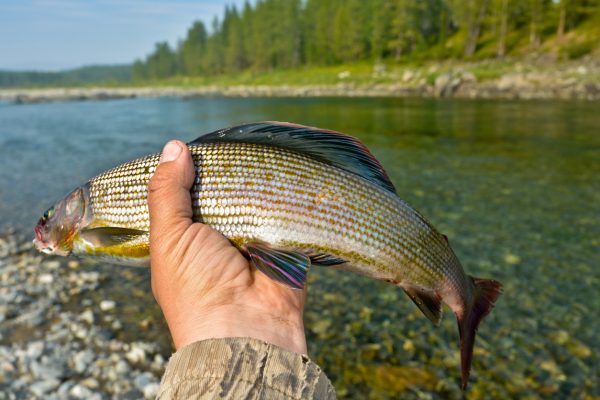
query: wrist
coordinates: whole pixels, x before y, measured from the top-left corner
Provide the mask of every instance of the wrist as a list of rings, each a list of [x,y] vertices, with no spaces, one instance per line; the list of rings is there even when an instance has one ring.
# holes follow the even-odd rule
[[[208,308],[201,308],[188,312],[180,313],[181,318],[166,318],[177,350],[196,341],[214,338],[239,337],[249,337],[261,340],[300,354],[307,354],[307,349],[301,310],[291,309],[286,312],[282,310],[275,312],[250,305],[227,304]]]

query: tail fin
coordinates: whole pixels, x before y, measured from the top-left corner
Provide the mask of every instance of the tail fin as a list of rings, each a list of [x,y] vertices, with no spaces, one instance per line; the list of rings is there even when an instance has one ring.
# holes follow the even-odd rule
[[[502,286],[500,282],[494,280],[469,277],[473,283],[473,294],[472,303],[466,307],[462,315],[457,315],[457,319],[460,337],[461,359],[461,369],[462,387],[464,391],[467,388],[472,358],[474,343],[477,329],[482,319],[490,312],[502,290]]]

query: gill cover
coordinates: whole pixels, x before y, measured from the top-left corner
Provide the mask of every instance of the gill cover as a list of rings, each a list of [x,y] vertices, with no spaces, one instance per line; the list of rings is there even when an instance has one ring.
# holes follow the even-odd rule
[[[69,255],[72,250],[74,237],[80,228],[85,225],[86,209],[88,205],[86,187],[78,187],[70,193],[63,199],[47,210],[40,219],[35,229],[35,236],[34,243],[38,249],[48,254]]]

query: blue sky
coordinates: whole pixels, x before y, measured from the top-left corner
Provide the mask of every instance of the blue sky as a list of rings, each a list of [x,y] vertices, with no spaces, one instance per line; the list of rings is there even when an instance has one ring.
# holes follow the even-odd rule
[[[221,17],[226,4],[243,5],[244,0],[175,0],[171,1],[141,0],[0,0],[0,69],[21,70],[58,70],[93,64],[107,64],[128,63],[145,56],[152,51],[155,42],[165,40],[173,44],[183,37],[194,20],[202,20],[209,26],[215,14]]]

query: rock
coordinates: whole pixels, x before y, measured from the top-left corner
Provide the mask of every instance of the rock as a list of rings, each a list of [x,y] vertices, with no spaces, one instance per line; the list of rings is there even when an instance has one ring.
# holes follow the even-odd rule
[[[129,372],[130,371],[130,367],[129,366],[124,360],[119,360],[115,366],[115,372],[120,375],[123,376]]]
[[[52,274],[47,273],[45,274],[41,274],[38,278],[38,282],[41,284],[51,284],[54,280],[54,278]]]
[[[143,390],[144,387],[150,383],[154,382],[155,380],[154,376],[150,373],[148,372],[144,372],[136,377],[133,382],[135,387],[140,390]]]
[[[92,389],[96,389],[98,388],[100,384],[99,383],[96,379],[92,378],[87,378],[81,381],[80,380],[80,384],[85,386],[87,388]]]
[[[76,338],[84,340],[89,338],[89,331],[81,324],[71,324],[70,328],[72,333]]]
[[[68,398],[68,394],[70,390],[74,385],[74,381],[69,380],[62,383],[56,392],[56,394],[59,398],[63,399],[64,398]]]
[[[87,309],[79,315],[79,319],[82,321],[87,323],[91,325],[94,323],[94,316],[93,312],[89,309]]]
[[[47,393],[58,387],[61,382],[57,379],[49,379],[33,383],[29,388],[32,393],[38,397],[43,397]]]
[[[567,345],[569,352],[579,359],[584,359],[589,357],[593,354],[592,353],[591,349],[583,343],[579,341],[575,340],[572,341],[572,342]]]
[[[69,395],[74,397],[77,398],[86,399],[90,399],[94,394],[92,391],[85,387],[79,384],[75,384],[69,391]]]
[[[351,76],[351,72],[349,71],[343,71],[339,73],[338,74],[338,79],[346,79],[350,77]]]
[[[154,369],[158,370],[162,370],[163,369],[165,364],[165,360],[162,355],[158,354],[156,354],[152,363],[151,367]]]
[[[71,269],[75,269],[79,268],[79,262],[76,260],[70,260],[67,265],[69,266],[67,267]]]
[[[410,70],[405,70],[402,76],[402,80],[403,82],[407,82],[413,79],[414,75],[414,73]]]
[[[477,78],[476,77],[473,73],[469,71],[466,71],[461,74],[461,78],[462,82],[467,83],[473,83],[477,82]]]
[[[517,255],[509,253],[505,255],[504,260],[507,264],[511,265],[515,265],[520,263],[521,262],[521,258]]]
[[[60,262],[55,260],[51,260],[53,261],[46,261],[41,265],[48,269],[52,270],[59,269],[60,267]]]
[[[3,258],[8,257],[9,253],[10,255],[10,250],[9,245],[7,241],[1,238],[0,239],[0,258]]]
[[[159,388],[159,383],[154,382],[147,385],[146,385],[143,389],[144,398],[149,400],[150,399],[154,399],[157,397]]]
[[[570,336],[568,332],[564,330],[559,330],[551,334],[552,339],[556,344],[560,345],[564,345],[570,340]]]
[[[415,351],[415,346],[413,341],[409,339],[406,339],[404,342],[403,346],[403,350],[407,352],[412,353]]]
[[[125,355],[126,359],[132,363],[135,364],[144,362],[146,359],[146,354],[143,348],[142,348],[138,345],[136,343],[132,343],[130,349]]]
[[[448,97],[452,96],[455,91],[461,83],[461,80],[459,76],[456,76],[451,72],[442,74],[435,79],[434,88],[435,95],[438,97]]]
[[[152,325],[153,324],[153,320],[150,318],[145,318],[139,322],[138,325],[139,328],[144,331],[148,330]]]
[[[44,343],[45,342],[41,341],[30,342],[27,348],[27,352],[26,353],[28,358],[33,359],[37,359],[42,355],[44,348]]]
[[[118,331],[122,329],[123,327],[122,323],[118,320],[114,320],[111,325],[111,327],[114,331]]]
[[[85,372],[89,365],[93,362],[94,358],[94,353],[90,350],[84,350],[77,353],[73,356],[73,367],[76,372],[81,374]]]
[[[100,309],[103,311],[109,311],[113,310],[116,306],[116,302],[111,300],[102,300],[100,303]]]
[[[44,360],[47,361],[43,364],[35,361],[32,362],[30,367],[32,373],[34,377],[44,380],[60,379],[66,375],[65,367],[64,363],[60,362],[56,362],[56,360]]]
[[[518,74],[509,74],[503,75],[500,79],[497,84],[497,88],[500,90],[505,91],[516,89],[527,85],[527,81],[522,74],[516,73]]]

